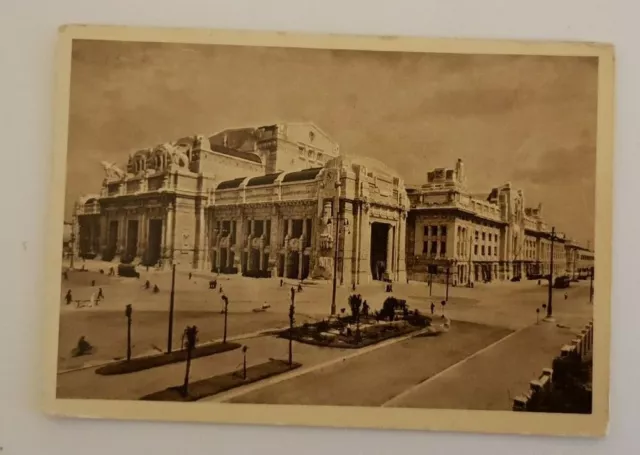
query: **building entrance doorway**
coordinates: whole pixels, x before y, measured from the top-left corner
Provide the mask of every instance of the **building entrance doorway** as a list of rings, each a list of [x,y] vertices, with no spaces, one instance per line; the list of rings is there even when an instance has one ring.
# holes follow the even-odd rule
[[[161,258],[162,242],[162,219],[149,219],[148,242],[146,256],[147,254],[146,261],[147,265],[153,266],[157,264]]]
[[[126,257],[133,259],[136,255],[137,251],[138,235],[138,226],[139,224],[138,220],[129,220],[127,226],[126,249]]]
[[[295,252],[290,252],[288,260],[286,274],[286,278],[293,279],[298,279],[300,262],[300,257],[299,253]]]
[[[371,226],[370,264],[371,268],[371,273],[374,280],[383,280],[385,277],[385,272],[391,272],[391,264],[387,264],[388,252],[388,245],[390,226],[389,224],[374,222]]]
[[[111,256],[115,254],[117,248],[118,236],[118,221],[111,221],[109,225],[108,244],[109,255]]]

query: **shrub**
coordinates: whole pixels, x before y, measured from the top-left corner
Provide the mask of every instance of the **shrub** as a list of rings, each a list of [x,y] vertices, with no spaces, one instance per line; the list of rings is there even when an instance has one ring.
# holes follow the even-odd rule
[[[317,323],[317,328],[318,332],[325,332],[329,330],[330,326],[328,321],[324,320],[321,321]]]
[[[395,315],[395,311],[399,304],[398,299],[393,297],[389,297],[384,301],[382,310],[380,312],[380,319],[385,320],[393,321]]]

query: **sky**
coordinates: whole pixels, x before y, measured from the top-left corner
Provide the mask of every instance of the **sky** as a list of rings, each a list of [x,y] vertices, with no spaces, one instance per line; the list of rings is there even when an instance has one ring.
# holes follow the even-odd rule
[[[489,193],[491,188],[508,182],[523,190],[527,207],[543,203],[543,215],[549,224],[582,243],[593,242],[594,233],[597,100],[597,60],[593,58],[405,53],[98,41],[74,41],[72,61],[66,201],[66,219],[70,218],[71,208],[77,196],[98,192],[104,175],[100,161],[112,161],[124,166],[130,152],[189,135],[214,133],[229,127],[258,126],[284,121],[312,121],[339,143],[343,154],[372,156],[396,170],[409,185],[425,183],[428,170],[438,167],[453,167],[458,157],[464,161],[469,186],[473,193]]]

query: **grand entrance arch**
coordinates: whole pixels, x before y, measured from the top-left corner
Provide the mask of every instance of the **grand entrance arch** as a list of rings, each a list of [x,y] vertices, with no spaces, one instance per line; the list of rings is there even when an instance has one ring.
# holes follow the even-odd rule
[[[370,263],[371,270],[371,274],[374,280],[383,280],[385,272],[391,273],[392,269],[392,265],[389,260],[390,254],[389,247],[391,231],[391,225],[379,222],[372,222],[371,227]]]

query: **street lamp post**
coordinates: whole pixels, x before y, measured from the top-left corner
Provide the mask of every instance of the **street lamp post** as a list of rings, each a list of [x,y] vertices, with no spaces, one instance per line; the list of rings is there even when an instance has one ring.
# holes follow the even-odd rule
[[[174,262],[172,265],[172,276],[170,296],[169,318],[168,329],[167,353],[172,353],[172,337],[173,333],[174,311],[174,307],[175,285],[175,277],[176,265]]]
[[[550,256],[550,267],[549,274],[548,293],[547,314],[544,320],[547,322],[554,322],[552,304],[553,275],[554,259],[554,243],[556,238],[555,233],[555,227],[552,227],[551,235]]]
[[[336,302],[337,280],[339,249],[340,223],[340,189],[341,185],[340,181],[339,172],[338,172],[335,184],[336,194],[333,205],[333,215],[329,222],[333,221],[335,225],[334,244],[334,253],[332,287],[332,295],[331,308],[330,312],[331,316],[335,316],[336,312]]]

